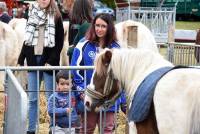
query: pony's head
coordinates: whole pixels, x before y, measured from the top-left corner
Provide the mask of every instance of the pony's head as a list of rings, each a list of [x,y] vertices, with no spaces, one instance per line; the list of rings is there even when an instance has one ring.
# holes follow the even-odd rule
[[[105,49],[105,51],[104,51],[98,55],[95,61],[95,69],[92,76],[90,84],[87,86],[85,98],[85,105],[88,110],[93,110],[98,111],[102,108],[105,109],[112,105],[115,101],[116,99],[119,95],[121,91],[120,92],[120,88],[118,80],[114,78],[113,72],[111,66],[110,68],[110,64],[112,56],[112,50]]]

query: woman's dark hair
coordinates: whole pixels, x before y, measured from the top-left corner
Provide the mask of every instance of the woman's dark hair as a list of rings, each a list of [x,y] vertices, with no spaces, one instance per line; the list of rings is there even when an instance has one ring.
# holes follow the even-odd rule
[[[92,15],[92,10],[91,3],[87,0],[75,0],[74,2],[72,11],[70,16],[71,20],[72,23],[75,24],[81,24],[85,22],[85,21],[90,22],[91,22],[93,18]]]
[[[104,42],[104,47],[111,45],[111,44],[113,41],[117,41],[116,32],[112,16],[108,14],[104,13],[103,13],[96,15],[96,16],[92,22],[92,24],[90,28],[86,34],[86,39],[92,42],[98,42],[98,37],[95,32],[95,26],[96,20],[100,18],[101,19],[107,23],[107,31]]]

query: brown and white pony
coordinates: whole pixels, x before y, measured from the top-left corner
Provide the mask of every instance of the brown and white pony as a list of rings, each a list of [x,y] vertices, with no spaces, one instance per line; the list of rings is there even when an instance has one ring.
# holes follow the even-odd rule
[[[156,133],[165,134],[200,134],[200,101],[199,97],[200,93],[200,70],[193,68],[182,68],[170,71],[159,80],[155,88],[153,99],[153,104],[151,108],[150,115],[144,121],[136,123],[132,121],[129,122],[129,133],[132,134],[158,134]],[[120,89],[124,89],[128,98],[128,104],[130,108],[131,103],[137,88],[147,75],[156,70],[163,67],[173,67],[172,63],[164,59],[161,55],[150,50],[130,49],[117,49],[111,50],[105,49],[97,58],[95,64],[95,68],[91,82],[88,86],[86,91],[85,102],[84,102],[88,110],[97,109],[104,105],[105,102],[109,102],[113,97],[115,98],[120,90]],[[107,86],[110,84],[112,86]]]

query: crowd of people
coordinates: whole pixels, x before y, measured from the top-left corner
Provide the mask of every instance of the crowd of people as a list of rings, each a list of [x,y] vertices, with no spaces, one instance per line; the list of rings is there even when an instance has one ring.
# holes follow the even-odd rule
[[[23,18],[27,19],[28,15],[29,4],[25,3],[27,4],[19,4],[21,5],[17,8],[13,8],[11,12],[9,12],[7,6],[5,2],[0,2],[0,21],[4,22],[5,23],[9,23],[9,21],[13,18]]]
[[[99,112],[89,111],[86,112],[87,116],[87,120],[84,119],[85,113],[83,101],[84,101],[84,92],[87,84],[89,84],[92,76],[93,70],[87,70],[85,74],[82,70],[72,70],[72,77],[70,77],[68,70],[62,70],[57,73],[56,78],[56,92],[53,93],[53,71],[40,71],[38,77],[37,71],[28,71],[28,96],[29,100],[28,123],[28,127],[27,134],[35,134],[37,130],[36,126],[38,117],[38,93],[42,79],[44,80],[46,100],[48,101],[48,113],[50,117],[50,129],[49,133],[64,134],[73,133],[71,134],[82,133],[93,134],[96,127],[105,126],[103,130],[105,134],[112,134],[115,129],[115,112],[117,112],[121,109],[126,114],[126,100],[124,91],[116,101],[114,105],[105,111],[106,115],[105,121],[101,122],[99,121],[102,120]],[[64,42],[63,17],[55,0],[37,0],[35,3],[30,5],[27,11],[27,20],[24,41],[18,60],[18,66],[23,66],[26,59],[26,61],[28,66],[59,66],[60,55]],[[73,4],[68,16],[69,18],[69,43],[70,47],[66,53],[69,57],[70,61],[70,66],[90,66],[94,65],[94,60],[96,55],[105,48],[110,48],[108,49],[116,48],[120,49],[120,46],[117,42],[116,33],[112,16],[108,14],[103,13],[93,16],[92,10],[93,6],[93,0],[74,0]],[[11,18],[6,11],[6,5],[1,6],[0,2],[0,21],[9,22]]]
[[[11,19],[12,18],[8,15],[6,3],[4,2],[0,2],[0,21],[4,22],[5,23],[9,23],[9,22]]]

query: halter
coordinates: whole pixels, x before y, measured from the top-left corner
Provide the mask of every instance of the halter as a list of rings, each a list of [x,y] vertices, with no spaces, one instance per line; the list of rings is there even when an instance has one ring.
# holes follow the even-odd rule
[[[97,99],[101,100],[106,99],[106,98],[110,93],[112,89],[113,83],[115,79],[113,73],[113,72],[110,66],[108,68],[106,80],[104,87],[103,93],[101,93],[92,88],[88,85],[87,87],[86,94],[91,97]],[[118,98],[121,92],[121,88],[111,99],[105,101],[104,103],[101,107],[102,109],[106,109],[108,108],[115,102],[116,98]]]

